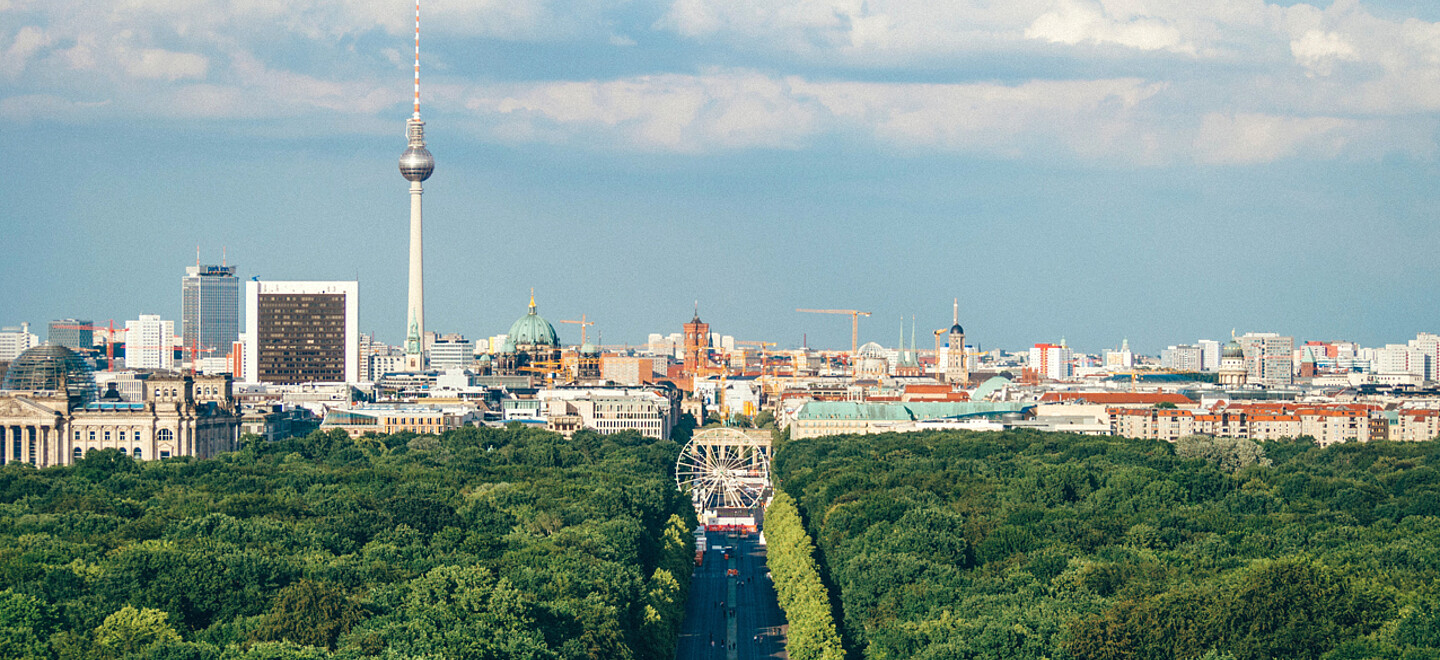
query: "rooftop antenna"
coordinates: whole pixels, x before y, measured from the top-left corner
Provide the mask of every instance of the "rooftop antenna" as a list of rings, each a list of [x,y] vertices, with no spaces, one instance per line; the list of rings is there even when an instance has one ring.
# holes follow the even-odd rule
[[[196,245],[196,266],[199,267],[201,262],[200,251],[200,246]]]
[[[228,261],[227,246],[222,246],[222,267],[228,266]]]
[[[420,1],[416,0],[415,27],[414,84],[414,95],[413,118],[417,120],[420,119]]]
[[[953,324],[958,325],[958,297],[954,299],[953,316]]]

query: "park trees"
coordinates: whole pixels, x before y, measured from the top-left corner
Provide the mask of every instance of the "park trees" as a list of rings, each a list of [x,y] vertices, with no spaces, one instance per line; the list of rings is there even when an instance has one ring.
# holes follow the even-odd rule
[[[1263,443],[1195,435],[1175,443],[1022,431],[991,433],[954,431],[815,438],[789,441],[776,451],[777,480],[794,499],[816,545],[825,583],[837,589],[842,637],[862,658],[900,658],[1276,658],[1440,657],[1440,634],[1432,634],[1440,597],[1430,585],[1440,550],[1440,443],[1354,443],[1321,448],[1307,440]]]
[[[373,436],[352,440],[341,431],[271,442],[251,440],[239,451],[209,460],[136,461],[117,452],[96,452],[74,466],[40,469],[0,466],[0,657],[69,658],[116,657],[198,660],[399,657],[659,659],[672,652],[690,572],[692,512],[669,478],[678,445],[630,433],[584,436],[578,446],[556,434],[525,428],[467,428],[436,436]]]

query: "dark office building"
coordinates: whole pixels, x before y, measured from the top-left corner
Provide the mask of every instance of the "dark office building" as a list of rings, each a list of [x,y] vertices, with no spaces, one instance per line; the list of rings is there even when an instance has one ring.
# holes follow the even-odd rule
[[[358,356],[357,311],[358,282],[273,282],[251,281],[246,283],[246,381],[280,384],[355,382]]]
[[[89,350],[94,346],[93,335],[93,325],[91,320],[62,319],[49,322],[46,343],[53,346],[64,346],[73,350]]]

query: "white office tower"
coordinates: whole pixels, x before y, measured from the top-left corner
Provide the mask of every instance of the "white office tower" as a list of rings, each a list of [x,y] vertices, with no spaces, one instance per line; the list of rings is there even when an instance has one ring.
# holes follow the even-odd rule
[[[163,320],[157,315],[147,315],[141,314],[138,320],[126,322],[125,353],[127,369],[174,369],[174,350],[175,344],[174,321]]]

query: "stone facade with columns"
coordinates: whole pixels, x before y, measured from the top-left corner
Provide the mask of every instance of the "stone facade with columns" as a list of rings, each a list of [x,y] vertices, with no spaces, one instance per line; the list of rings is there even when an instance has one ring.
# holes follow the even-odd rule
[[[92,403],[73,403],[67,396],[53,392],[0,392],[0,462],[24,462],[40,467],[70,464],[91,450],[113,448],[141,460],[186,456],[205,458],[236,449],[240,418],[231,390],[231,378],[227,376],[155,376],[144,381],[143,401],[129,402],[107,397]]]

